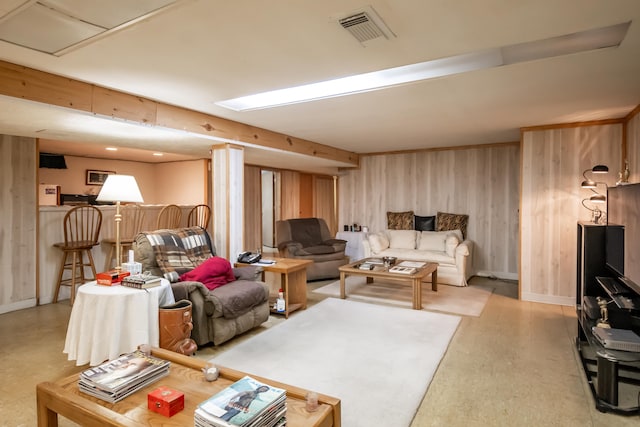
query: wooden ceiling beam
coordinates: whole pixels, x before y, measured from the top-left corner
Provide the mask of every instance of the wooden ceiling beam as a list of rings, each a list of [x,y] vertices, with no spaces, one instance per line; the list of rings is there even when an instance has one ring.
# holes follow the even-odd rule
[[[137,123],[149,126],[155,126],[184,131],[267,148],[287,151],[328,160],[341,162],[358,166],[359,162],[358,154],[317,143],[192,110],[113,90],[0,60],[0,95],[23,99]]]

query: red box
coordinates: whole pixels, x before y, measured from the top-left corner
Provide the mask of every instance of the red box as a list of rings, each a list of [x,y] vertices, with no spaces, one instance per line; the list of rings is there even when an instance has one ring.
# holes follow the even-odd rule
[[[161,386],[148,394],[148,409],[161,414],[167,417],[170,417],[184,409],[184,395],[182,392],[163,386]]]
[[[109,286],[117,284],[121,282],[123,278],[130,275],[130,272],[126,271],[110,270],[110,271],[99,273],[96,276],[97,284]]]

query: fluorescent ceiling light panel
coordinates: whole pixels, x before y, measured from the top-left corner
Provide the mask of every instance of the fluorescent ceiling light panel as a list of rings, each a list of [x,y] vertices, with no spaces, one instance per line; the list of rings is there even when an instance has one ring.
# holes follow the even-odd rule
[[[39,51],[59,56],[99,36],[108,34],[140,21],[179,1],[180,0],[114,0],[102,1],[70,0],[30,0],[24,2],[9,13],[0,17],[0,40]]]
[[[256,94],[218,102],[215,105],[237,111],[248,111],[354,94],[472,71],[588,51],[603,48],[619,46],[626,34],[631,22],[611,26],[532,42],[523,43],[474,53],[465,54],[414,64],[331,80]]]

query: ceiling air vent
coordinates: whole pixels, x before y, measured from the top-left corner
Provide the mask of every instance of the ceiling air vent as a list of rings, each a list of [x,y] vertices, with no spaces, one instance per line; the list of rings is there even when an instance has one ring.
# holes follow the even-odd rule
[[[382,19],[370,6],[361,11],[355,12],[344,18],[338,20],[339,24],[353,35],[360,43],[364,43],[368,41],[383,37],[388,39],[396,35],[387,27]]]

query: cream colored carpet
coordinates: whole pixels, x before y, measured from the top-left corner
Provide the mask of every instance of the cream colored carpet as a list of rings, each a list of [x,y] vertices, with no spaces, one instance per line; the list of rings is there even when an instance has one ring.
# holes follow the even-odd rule
[[[457,328],[461,318],[457,316],[331,298],[327,298],[306,310],[296,312],[288,319],[211,359],[214,363],[336,397],[341,400],[343,427],[409,426],[420,403]]]
[[[422,295],[423,310],[433,311],[478,317],[482,312],[489,298],[493,292],[494,288],[489,286],[478,285],[463,287],[439,284],[437,293],[432,291],[430,283],[423,283]],[[346,294],[348,300],[365,302],[382,303],[412,309],[412,286],[403,282],[381,281],[377,280],[370,284],[366,284],[366,277],[352,276],[346,278]],[[339,298],[340,292],[339,280],[312,291],[314,292]]]

